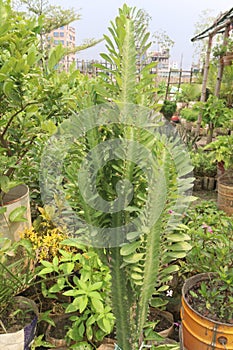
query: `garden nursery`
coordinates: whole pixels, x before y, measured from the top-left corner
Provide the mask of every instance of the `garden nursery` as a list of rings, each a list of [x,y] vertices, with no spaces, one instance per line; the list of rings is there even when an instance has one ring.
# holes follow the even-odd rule
[[[224,13],[207,29],[195,37],[193,41],[206,39],[206,51],[203,69],[197,72],[193,83],[184,83],[174,96],[169,95],[164,81],[159,81],[156,71],[157,62],[146,59],[151,44],[146,11],[124,4],[118,11],[117,17],[111,21],[104,37],[106,52],[100,55],[107,64],[95,63],[96,75],[84,74],[77,69],[74,61],[68,69],[62,69],[62,59],[73,49],[46,43],[46,34],[59,26],[66,25],[75,19],[73,12],[60,9],[55,21],[37,11],[32,1],[22,1],[31,8],[27,13],[15,9],[10,1],[0,0],[0,200],[0,350],[67,349],[84,350],[146,350],[228,350],[233,349],[233,120],[233,9]]]

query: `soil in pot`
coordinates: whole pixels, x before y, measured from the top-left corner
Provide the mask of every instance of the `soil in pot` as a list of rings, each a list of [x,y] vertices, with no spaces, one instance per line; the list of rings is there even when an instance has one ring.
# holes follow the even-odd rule
[[[0,321],[1,321],[0,328],[0,349],[20,350],[18,349],[31,350],[31,345],[35,337],[38,315],[38,309],[36,304],[30,299],[20,296],[12,299],[12,302],[7,304],[5,308],[1,310]]]
[[[172,334],[173,328],[173,324],[174,320],[172,314],[168,312],[156,309],[156,308],[151,307],[148,319],[148,321],[158,321],[157,325],[156,323],[155,331],[161,335],[161,336],[168,337]]]
[[[225,301],[229,300],[229,290],[223,290],[223,286],[221,282],[213,284],[208,282],[199,281],[190,289],[186,295],[186,299],[189,304],[192,308],[198,312],[203,316],[217,322],[228,323],[233,325],[233,313],[231,308],[224,305],[224,299]],[[202,283],[205,283],[206,289],[206,294],[210,296],[213,291],[213,286],[216,290],[222,290],[221,295],[219,297],[219,302],[216,297],[216,301],[211,307],[203,296],[200,291]]]
[[[52,344],[55,349],[68,349],[68,346],[66,340],[65,341],[66,334],[69,328],[72,327],[72,321],[68,319],[72,316],[69,314],[62,314],[62,315],[54,317],[53,319],[55,323],[55,326],[49,325],[46,331],[46,341],[47,341]]]
[[[31,323],[34,318],[37,318],[37,312],[36,307],[32,301],[29,301],[25,298],[21,297],[17,297],[12,300],[12,302],[6,305],[8,306],[1,312],[0,321],[0,334],[10,333],[14,333],[22,329],[27,325]]]

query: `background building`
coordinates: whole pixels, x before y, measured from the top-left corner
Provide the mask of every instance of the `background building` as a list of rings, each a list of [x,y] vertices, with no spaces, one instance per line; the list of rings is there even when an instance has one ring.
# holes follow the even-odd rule
[[[74,52],[67,55],[60,61],[58,69],[64,70],[68,71],[69,68],[72,63],[76,60],[75,50],[76,35],[75,28],[68,25],[64,25],[66,26],[59,27],[59,28],[52,31],[48,34],[47,39],[50,47],[55,46],[60,44],[65,48],[72,50]]]

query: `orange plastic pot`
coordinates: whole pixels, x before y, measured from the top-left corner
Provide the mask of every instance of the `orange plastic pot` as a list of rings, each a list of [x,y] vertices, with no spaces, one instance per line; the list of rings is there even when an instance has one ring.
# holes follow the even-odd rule
[[[204,273],[193,276],[185,281],[182,291],[182,297],[181,318],[182,322],[181,331],[181,349],[186,350],[233,350],[233,324],[228,324],[215,321],[203,316],[192,308],[187,301],[186,297],[188,292],[197,282],[207,280],[211,275],[211,273]]]

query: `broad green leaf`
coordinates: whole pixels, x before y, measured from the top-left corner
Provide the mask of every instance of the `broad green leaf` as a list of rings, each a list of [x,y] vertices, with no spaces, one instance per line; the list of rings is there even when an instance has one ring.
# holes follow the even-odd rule
[[[123,245],[120,250],[121,255],[126,256],[131,254],[139,247],[140,247],[141,242],[139,241],[135,242],[134,242]]]
[[[9,221],[12,222],[25,222],[29,221],[23,216],[26,214],[27,208],[24,206],[20,206],[22,207],[19,207],[15,209],[10,213],[9,217]]]
[[[7,193],[8,192],[10,187],[9,188],[10,181],[8,177],[3,175],[1,176],[0,177],[0,188],[3,192]]]
[[[92,297],[91,302],[93,306],[97,313],[98,312],[103,312],[104,308],[103,303],[98,299],[93,298]]]
[[[142,253],[137,253],[135,254],[134,254],[124,257],[124,262],[132,264],[134,263],[138,263],[142,258],[143,260],[144,254]]]

